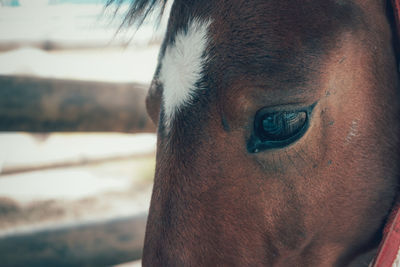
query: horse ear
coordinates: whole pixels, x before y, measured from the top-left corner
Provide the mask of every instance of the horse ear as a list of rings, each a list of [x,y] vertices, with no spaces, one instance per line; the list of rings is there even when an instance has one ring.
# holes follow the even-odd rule
[[[122,26],[130,26],[135,24],[139,28],[143,23],[146,18],[157,9],[159,13],[157,17],[158,23],[164,12],[167,0],[131,0],[130,6],[128,11],[125,15],[125,17],[123,21]],[[114,4],[118,6],[116,11],[118,11],[118,7],[126,0],[107,0],[106,7],[108,7]]]

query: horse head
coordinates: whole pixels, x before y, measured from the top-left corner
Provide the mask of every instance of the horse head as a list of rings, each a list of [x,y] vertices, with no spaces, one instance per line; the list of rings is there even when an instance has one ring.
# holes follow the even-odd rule
[[[376,247],[381,239],[382,228],[398,193],[399,179],[400,103],[392,15],[385,0],[269,0],[191,1],[175,0],[171,8],[167,32],[160,51],[159,62],[147,99],[149,113],[158,125],[156,172],[144,247],[143,266],[347,266],[358,256]],[[134,1],[132,14],[147,14],[159,1]]]

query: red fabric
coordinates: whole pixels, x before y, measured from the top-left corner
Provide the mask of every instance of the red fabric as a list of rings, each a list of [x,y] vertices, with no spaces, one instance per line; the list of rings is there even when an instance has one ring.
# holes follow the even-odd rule
[[[393,264],[399,252],[400,246],[400,198],[399,198],[396,205],[392,211],[384,230],[384,236],[379,248],[377,256],[374,262],[373,267],[392,267]]]
[[[400,0],[391,0],[394,13],[396,27],[398,40],[400,40]]]
[[[400,195],[390,215],[387,223],[385,227],[384,232],[383,239],[378,250],[378,253],[376,257],[372,266],[375,267],[392,267],[396,259],[400,249]],[[391,0],[392,7],[393,7],[397,37],[400,43],[400,0]]]

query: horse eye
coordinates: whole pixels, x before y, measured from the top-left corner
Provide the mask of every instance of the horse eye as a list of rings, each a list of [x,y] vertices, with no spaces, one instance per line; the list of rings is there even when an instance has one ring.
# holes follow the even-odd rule
[[[283,141],[297,134],[304,126],[306,122],[307,118],[307,113],[303,111],[297,112],[284,112],[272,113],[266,114],[260,118],[256,130],[260,138],[264,141]]]
[[[303,110],[291,111],[269,112],[262,110],[258,111],[255,117],[254,124],[254,132],[247,145],[247,148],[250,153],[256,153],[266,149],[277,148],[281,148],[293,143],[302,137],[305,132],[307,131],[309,123],[309,118],[314,105]]]

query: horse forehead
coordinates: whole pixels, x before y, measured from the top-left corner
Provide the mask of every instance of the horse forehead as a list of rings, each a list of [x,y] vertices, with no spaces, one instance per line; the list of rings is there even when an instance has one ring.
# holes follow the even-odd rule
[[[364,14],[361,8],[356,2],[356,0],[327,0],[323,1],[319,0],[271,0],[267,1],[263,0],[223,0],[217,1],[199,0],[193,1],[175,0],[174,6],[171,12],[171,24],[170,31],[171,35],[175,35],[177,30],[185,24],[193,17],[213,18],[213,39],[221,38],[225,40],[234,41],[234,37],[239,33],[245,34],[244,38],[238,40],[269,40],[273,39],[278,42],[275,44],[281,48],[290,37],[297,38],[306,38],[308,37],[316,39],[324,35],[329,36],[339,29],[346,27],[354,27]]]
[[[314,69],[318,69],[317,58],[334,44],[335,33],[354,26],[355,6],[328,0],[320,2],[310,1],[302,2],[301,8],[288,7],[288,1],[233,1],[229,3],[225,1],[212,1],[204,2],[202,7],[211,11],[207,12],[191,7],[197,11],[183,13],[180,19],[173,19],[171,28],[167,36],[164,49],[161,55],[158,79],[163,86],[163,110],[165,127],[169,128],[177,113],[186,107],[191,105],[201,90],[209,90],[224,87],[242,75],[261,77],[266,75],[279,77],[282,72],[291,73],[298,71],[295,75],[305,77],[304,68],[300,70],[290,61],[297,57],[304,59],[297,64],[301,66],[315,64]],[[218,75],[213,80],[215,84],[203,86],[202,80],[207,71],[207,77]],[[178,16],[177,10],[172,10],[171,16]],[[314,68],[307,68],[308,72]],[[199,3],[203,1],[194,1]]]
[[[162,98],[163,108],[163,121],[166,128],[168,131],[177,113],[186,106],[192,104],[193,99],[196,95],[198,90],[205,89],[199,84],[203,76],[208,57],[206,50],[209,44],[209,26],[211,23],[211,19],[207,19],[191,18],[185,28],[177,32],[174,37],[174,41],[167,45],[160,64],[161,64],[159,76],[159,80],[163,87],[163,94]]]
[[[363,12],[359,6],[350,1],[336,1],[332,0],[320,1],[311,0],[307,1],[294,0],[290,1],[254,1],[234,1],[242,4],[222,5],[214,10],[213,39],[215,43],[215,53],[221,57],[221,63],[226,66],[245,67],[249,66],[254,70],[255,65],[259,65],[261,69],[265,69],[265,63],[270,64],[271,60],[280,61],[291,60],[295,57],[310,57],[314,59],[334,47],[337,43],[338,37],[344,32],[355,31],[361,24]],[[236,62],[242,65],[236,66]]]

